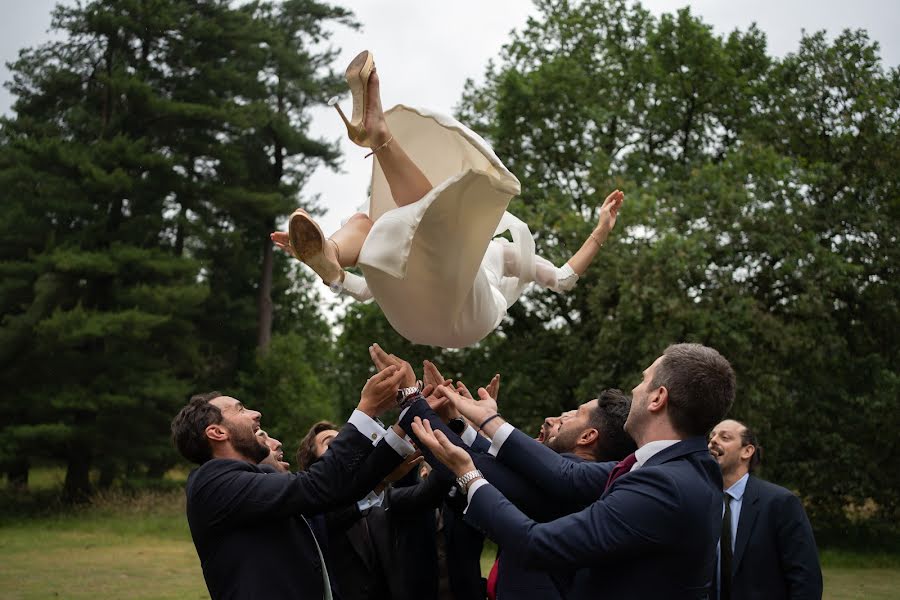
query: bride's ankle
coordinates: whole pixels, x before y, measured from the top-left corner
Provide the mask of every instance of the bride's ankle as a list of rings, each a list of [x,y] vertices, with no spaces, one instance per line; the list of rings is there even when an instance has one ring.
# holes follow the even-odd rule
[[[374,150],[386,145],[394,138],[385,124],[383,127],[375,127],[369,132],[369,147]]]

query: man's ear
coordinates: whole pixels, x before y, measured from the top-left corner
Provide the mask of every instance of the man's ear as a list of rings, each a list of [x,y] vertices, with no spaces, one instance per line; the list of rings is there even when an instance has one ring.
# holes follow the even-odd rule
[[[668,401],[668,390],[664,385],[651,392],[648,403],[648,411],[652,413],[656,413],[667,407]]]
[[[599,437],[599,433],[597,429],[589,428],[581,433],[577,441],[577,445],[584,445],[584,446],[593,444]]]
[[[220,423],[218,424],[211,424],[206,427],[205,432],[207,438],[211,441],[221,442],[229,439],[229,431]]]
[[[753,455],[756,451],[756,447],[750,444],[741,447],[740,458],[743,460],[749,461]]]

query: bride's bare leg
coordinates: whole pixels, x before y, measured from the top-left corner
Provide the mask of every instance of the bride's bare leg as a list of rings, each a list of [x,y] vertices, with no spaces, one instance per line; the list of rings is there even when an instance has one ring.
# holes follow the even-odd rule
[[[424,174],[406,153],[396,139],[391,141],[391,134],[384,117],[380,96],[380,86],[377,73],[373,71],[369,79],[367,91],[368,93],[366,114],[364,120],[365,127],[370,137],[370,146],[375,152],[375,157],[382,169],[394,200],[398,207],[412,204],[426,195],[433,187]]]
[[[330,246],[337,251],[336,259],[342,268],[356,266],[361,248],[373,224],[372,220],[367,215],[360,213],[356,213],[342,227],[329,237]]]

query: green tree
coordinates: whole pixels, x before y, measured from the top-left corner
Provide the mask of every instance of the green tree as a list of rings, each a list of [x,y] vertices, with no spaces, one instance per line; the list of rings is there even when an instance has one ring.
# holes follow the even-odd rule
[[[770,460],[763,474],[802,493],[820,531],[845,527],[847,507],[874,498],[884,521],[895,520],[900,482],[887,462],[897,441],[886,436],[896,424],[898,366],[897,259],[898,70],[885,68],[864,32],[844,32],[830,43],[822,32],[804,37],[797,52],[781,60],[768,56],[764,35],[754,27],[720,37],[687,10],[654,18],[639,5],[614,0],[575,2],[538,0],[539,17],[513,36],[480,85],[469,84],[459,111],[463,121],[478,128],[522,182],[524,192],[510,207],[532,226],[539,252],[560,263],[585,236],[603,196],[615,186],[627,191],[619,226],[589,272],[568,296],[535,291],[513,308],[496,338],[484,341],[481,350],[509,370],[504,383],[530,382],[518,388],[505,413],[531,424],[556,403],[566,408],[592,397],[599,386],[632,387],[640,372],[670,342],[695,340],[721,349],[738,370],[739,394],[733,413],[760,429]]]
[[[330,341],[316,304],[290,281],[291,260],[273,256],[268,236],[278,216],[288,212],[312,167],[336,161],[333,147],[305,135],[308,107],[324,101],[337,82],[327,66],[334,52],[321,49],[328,20],[352,25],[347,11],[317,2],[252,3],[235,6],[222,0],[97,0],[80,6],[56,8],[53,24],[65,38],[22,53],[13,67],[16,116],[1,123],[0,176],[6,196],[2,206],[2,323],[0,327],[0,371],[11,393],[2,401],[4,443],[0,449],[11,470],[23,470],[23,456],[42,455],[67,460],[66,494],[74,499],[90,492],[89,469],[99,466],[101,485],[124,473],[159,475],[176,459],[168,438],[168,423],[184,398],[197,387],[238,385],[240,369],[261,368],[253,389],[265,392],[266,361],[255,352],[265,346],[273,325],[296,343],[298,333],[309,337],[289,355],[316,367],[291,382],[310,386],[312,398],[328,398],[319,388],[331,379],[314,371],[329,357]],[[286,386],[271,379],[271,393],[285,394]]]

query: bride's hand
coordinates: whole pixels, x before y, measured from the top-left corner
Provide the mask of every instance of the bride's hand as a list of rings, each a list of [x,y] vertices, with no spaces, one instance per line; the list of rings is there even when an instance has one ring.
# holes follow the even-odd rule
[[[295,258],[297,258],[290,244],[290,240],[288,232],[275,231],[270,234],[270,238],[275,245]]]
[[[617,189],[608,195],[601,207],[597,227],[595,231],[599,235],[603,236],[603,241],[616,224],[618,213],[621,207],[624,197],[624,193]]]

